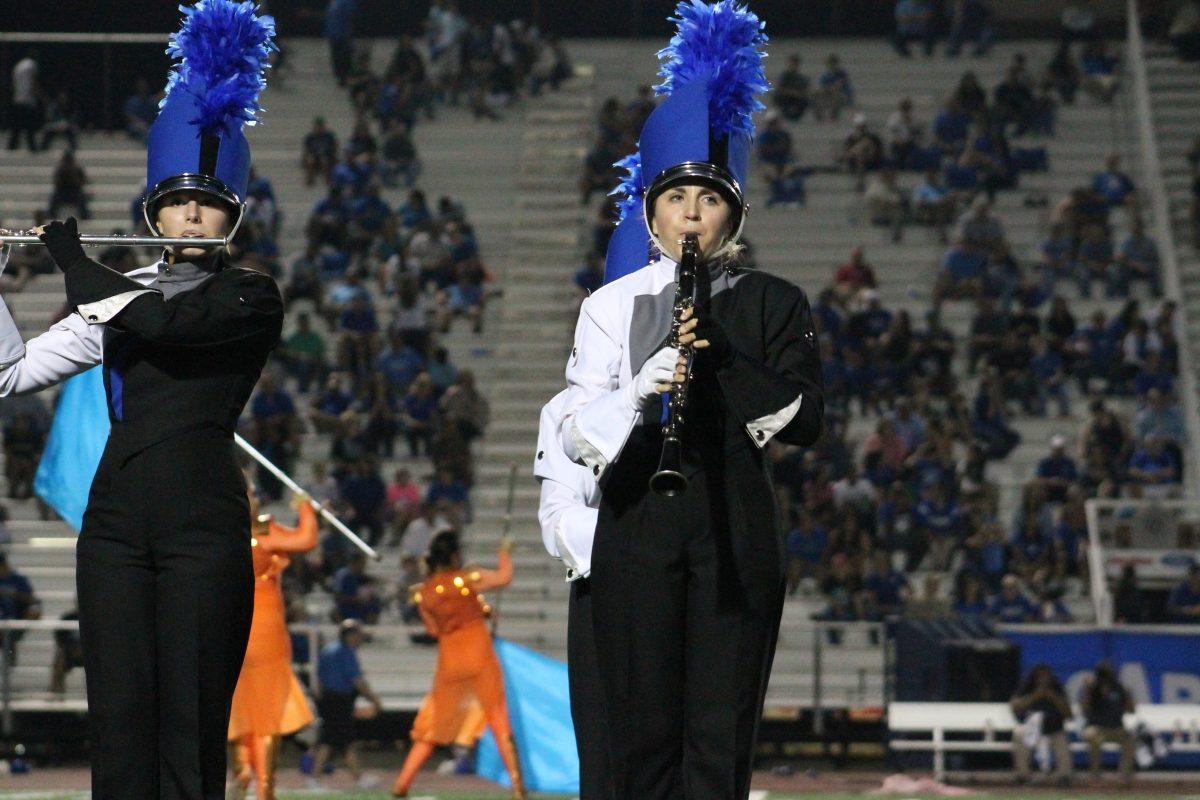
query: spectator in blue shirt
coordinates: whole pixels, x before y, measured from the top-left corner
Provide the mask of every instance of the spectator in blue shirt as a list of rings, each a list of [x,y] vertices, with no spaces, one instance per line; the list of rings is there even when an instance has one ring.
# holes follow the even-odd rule
[[[980,619],[988,612],[988,606],[980,580],[974,573],[967,571],[959,573],[957,589],[953,606],[955,613],[962,617],[970,619]]]
[[[0,620],[36,620],[41,618],[41,605],[28,578],[11,567],[5,554],[0,552]],[[9,631],[8,636],[8,647],[3,656],[12,665],[16,660],[16,646],[25,631]]]
[[[147,138],[149,129],[157,117],[158,113],[158,102],[151,96],[149,82],[143,78],[138,78],[135,83],[135,92],[127,99],[123,108],[126,132],[131,138],[144,142]]]
[[[1145,399],[1146,403],[1135,419],[1134,430],[1136,437],[1140,440],[1152,435],[1161,439],[1168,448],[1178,451],[1183,445],[1186,435],[1186,429],[1182,414],[1177,404],[1172,402],[1159,388],[1151,388],[1146,392]]]
[[[822,564],[829,541],[829,535],[826,529],[816,521],[808,511],[801,508],[798,512],[798,518],[796,524],[788,534],[786,540],[786,547],[789,555],[788,588],[789,594],[795,594],[802,579],[810,578],[819,582],[823,576]]]
[[[945,299],[952,298],[978,298],[982,295],[988,262],[986,252],[972,245],[965,237],[959,235],[946,251],[942,260],[934,289],[934,302],[935,306]]]
[[[1130,460],[1128,475],[1130,482],[1140,486],[1143,490],[1153,487],[1163,487],[1180,482],[1179,465],[1169,451],[1164,447],[1161,439],[1151,434],[1144,439],[1142,445],[1136,448]]]
[[[367,533],[367,542],[373,546],[377,545],[383,534],[387,507],[386,500],[386,487],[379,473],[378,467],[373,456],[368,456],[358,460],[353,471],[340,482],[339,489],[341,497],[349,506],[353,513],[353,520],[359,529],[365,529]],[[343,614],[361,619],[361,614]],[[379,611],[372,606],[375,617]],[[368,619],[371,623],[376,620]]]
[[[869,606],[869,615],[876,619],[900,613],[911,594],[909,584],[905,576],[892,567],[889,554],[878,549],[874,554],[871,568],[865,577],[863,588],[867,594]]]
[[[348,564],[336,572],[332,578],[331,585],[335,600],[337,617],[341,620],[350,619],[358,620],[371,624],[377,622],[382,606],[379,594],[378,582],[366,572],[366,555],[357,550],[351,556]]]
[[[1105,170],[1095,175],[1092,185],[1093,190],[1098,194],[1103,197],[1110,208],[1122,205],[1129,201],[1134,194],[1136,188],[1131,178],[1120,169],[1120,155],[1113,153],[1108,155],[1105,161]]]
[[[972,55],[980,57],[986,54],[995,39],[995,32],[991,25],[992,11],[990,7],[990,0],[951,0],[951,28],[945,53],[952,58],[958,56],[964,43],[974,42]]]
[[[1071,276],[1073,267],[1073,257],[1076,248],[1074,238],[1066,224],[1055,222],[1039,245],[1037,266],[1041,270],[1042,284],[1046,290],[1052,291],[1057,281]]]
[[[988,606],[987,616],[999,623],[1016,624],[1031,622],[1036,619],[1037,609],[1021,590],[1017,577],[1010,574],[1003,578],[1000,591]]]
[[[916,522],[927,538],[935,568],[944,569],[949,565],[950,557],[959,544],[959,538],[963,532],[964,515],[962,509],[955,500],[947,495],[944,485],[938,481],[925,487],[921,501],[917,504],[915,512]]]
[[[1046,488],[1046,498],[1049,502],[1060,503],[1066,499],[1067,490],[1078,478],[1078,471],[1075,461],[1065,454],[1066,437],[1059,435],[1053,435],[1050,441],[1050,454],[1039,462],[1036,473],[1037,480]]]
[[[322,776],[330,758],[339,753],[343,755],[347,768],[360,787],[367,788],[374,782],[367,782],[358,762],[355,729],[355,701],[360,694],[368,699],[373,706],[374,714],[378,714],[382,707],[380,700],[364,676],[356,652],[369,638],[359,621],[347,619],[341,624],[338,641],[327,645],[320,651],[317,668],[319,685],[317,702],[321,725],[313,766],[313,776]],[[320,789],[317,778],[313,778],[311,788]]]
[[[1119,343],[1114,339],[1108,329],[1106,314],[1098,309],[1093,315],[1089,324],[1078,330],[1075,335],[1075,349],[1079,357],[1075,361],[1074,370],[1079,383],[1080,393],[1086,395],[1092,391],[1089,385],[1092,379],[1098,378],[1107,381],[1116,380],[1120,357]]]
[[[1173,588],[1167,602],[1167,613],[1172,622],[1190,624],[1200,624],[1200,564],[1192,564],[1189,568],[1186,580]]]
[[[969,116],[962,108],[956,99],[951,98],[935,117],[933,131],[937,144],[948,154],[956,155],[963,149],[970,127],[971,121]]]
[[[1107,45],[1103,38],[1097,37],[1085,45],[1081,58],[1081,64],[1084,75],[1083,89],[1102,103],[1111,104],[1115,96],[1117,87],[1116,72],[1117,59],[1108,52]]]
[[[769,182],[780,178],[793,157],[792,148],[792,139],[778,112],[774,111],[767,113],[765,130],[758,135],[758,156],[764,167],[765,178]]]
[[[839,118],[842,108],[854,105],[854,91],[847,71],[841,66],[839,58],[835,53],[826,58],[826,68],[818,78],[818,89],[815,93],[815,100],[812,111],[818,120],[830,119],[835,121]]]
[[[421,449],[420,445],[424,442],[424,452],[429,455],[436,422],[437,402],[432,380],[428,373],[421,373],[412,383],[402,402],[401,418],[412,458],[418,458]]]
[[[249,438],[252,444],[269,459],[286,471],[290,471],[299,445],[299,431],[293,398],[285,388],[279,385],[272,370],[267,368],[262,374],[257,392],[251,401],[251,414],[253,425]],[[261,493],[276,501],[282,496],[282,484],[272,473],[261,467],[257,470]]]
[[[1120,296],[1127,296],[1131,281],[1144,281],[1154,295],[1162,294],[1159,252],[1155,240],[1146,234],[1144,222],[1139,214],[1133,218],[1131,231],[1120,246],[1116,262],[1119,269],[1117,277],[1118,288]]]
[[[1151,351],[1146,354],[1143,364],[1134,381],[1134,392],[1140,398],[1144,398],[1151,389],[1156,389],[1166,396],[1171,396],[1173,392],[1173,378],[1168,366],[1158,352]]]
[[[1038,416],[1046,416],[1050,399],[1055,401],[1058,407],[1058,415],[1063,418],[1070,417],[1070,402],[1066,384],[1065,366],[1062,356],[1051,348],[1045,337],[1039,335],[1034,337],[1033,342],[1034,355],[1030,363],[1030,367],[1035,383],[1037,394],[1035,409]]]

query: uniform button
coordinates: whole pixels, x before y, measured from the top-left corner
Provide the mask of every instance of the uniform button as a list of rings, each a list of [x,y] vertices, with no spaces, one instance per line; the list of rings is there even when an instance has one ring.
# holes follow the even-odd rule
[[[598,465],[593,467],[593,474],[598,476],[600,473],[600,468]]]
[[[544,455],[544,451],[539,451],[537,454],[537,459],[539,460],[543,459]]]
[[[761,441],[762,440],[764,439],[764,433],[762,430],[758,430],[755,435],[757,439]]]
[[[89,316],[89,320],[93,321],[97,321],[98,320],[98,316],[93,314]]]

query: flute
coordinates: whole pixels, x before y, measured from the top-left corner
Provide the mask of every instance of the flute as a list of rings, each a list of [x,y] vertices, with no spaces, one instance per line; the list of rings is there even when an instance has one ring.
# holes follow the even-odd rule
[[[165,237],[146,235],[109,234],[111,235],[82,235],[78,237],[82,246],[125,246],[166,247],[171,246],[194,247],[220,247],[227,246],[228,242],[225,238],[213,237]],[[0,234],[0,245],[26,246],[44,244],[35,234]]]

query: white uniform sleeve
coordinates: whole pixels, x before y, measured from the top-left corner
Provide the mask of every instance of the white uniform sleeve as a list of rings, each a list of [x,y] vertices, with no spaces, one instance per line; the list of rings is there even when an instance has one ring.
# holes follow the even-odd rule
[[[587,469],[567,459],[562,447],[559,432],[563,410],[569,405],[576,390],[565,389],[543,407],[540,418],[538,443],[533,468],[534,476],[542,483],[538,514],[545,548],[552,557],[562,560],[568,569],[567,581],[590,575],[590,557],[596,526],[599,489]]]
[[[567,385],[572,391],[572,400],[565,411],[561,429],[563,447],[568,457],[577,463],[587,466],[596,480],[601,478],[608,467],[619,455],[640,416],[640,411],[632,407],[620,388],[619,380],[623,354],[622,339],[615,331],[606,330],[605,320],[597,314],[594,295],[583,302],[576,330],[575,343],[566,370]]]
[[[4,302],[0,298],[0,396],[32,393],[56,384],[101,362],[103,349],[103,327],[91,327],[77,313],[72,313],[45,332],[27,342],[23,341],[19,330]]]

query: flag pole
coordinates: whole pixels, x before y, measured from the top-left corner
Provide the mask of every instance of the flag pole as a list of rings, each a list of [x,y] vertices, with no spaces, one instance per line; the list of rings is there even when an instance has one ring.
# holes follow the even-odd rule
[[[267,458],[235,431],[234,438],[236,443],[253,459],[295,493],[308,495],[315,511],[320,515],[364,553],[374,560],[379,561],[382,556],[329,511],[327,507],[314,498],[295,481]]]

